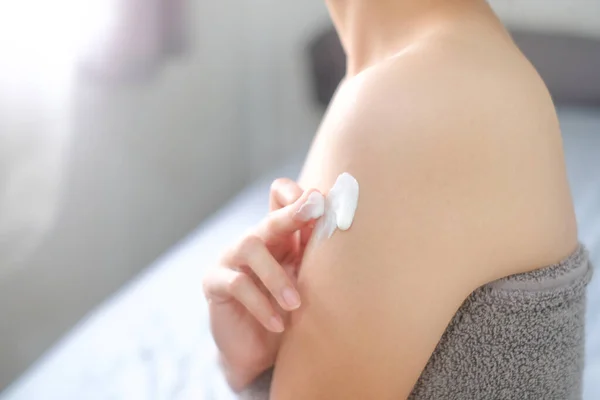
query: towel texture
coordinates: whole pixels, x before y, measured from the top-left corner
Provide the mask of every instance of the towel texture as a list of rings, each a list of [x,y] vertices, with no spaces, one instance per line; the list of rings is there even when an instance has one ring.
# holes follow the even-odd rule
[[[581,399],[584,351],[585,288],[591,279],[592,271],[586,250],[581,245],[574,253],[560,263],[528,273],[514,275],[488,284],[474,291],[465,301],[447,328],[410,396],[409,400],[428,399],[558,399],[562,400]],[[267,371],[239,397],[245,400],[268,400],[272,371]]]

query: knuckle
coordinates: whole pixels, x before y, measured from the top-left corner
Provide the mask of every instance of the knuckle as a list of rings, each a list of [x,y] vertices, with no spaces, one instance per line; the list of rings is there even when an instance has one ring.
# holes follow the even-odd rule
[[[272,217],[269,217],[265,222],[265,230],[268,232],[276,232],[279,226],[279,222],[276,218]]]
[[[259,247],[262,246],[262,240],[256,236],[251,234],[243,238],[239,244],[237,249],[237,253],[242,256],[247,257]]]
[[[214,289],[217,282],[216,272],[216,268],[214,267],[209,270],[209,271],[205,277],[201,280],[202,288],[203,292],[206,298],[209,298]]]
[[[240,258],[237,255],[239,246],[239,242],[238,244],[230,245],[224,252],[221,256],[220,259],[220,264],[224,265],[228,265],[234,263],[237,258]]]
[[[228,282],[227,286],[230,293],[237,293],[245,287],[251,283],[251,278],[247,275],[243,273],[239,273],[232,277]]]
[[[270,190],[273,192],[279,191],[281,187],[287,184],[288,184],[289,180],[288,178],[277,178],[271,183]]]
[[[271,193],[276,193],[280,191],[282,186],[284,186],[286,182],[286,179],[284,178],[278,178],[271,182],[271,187],[270,189]]]

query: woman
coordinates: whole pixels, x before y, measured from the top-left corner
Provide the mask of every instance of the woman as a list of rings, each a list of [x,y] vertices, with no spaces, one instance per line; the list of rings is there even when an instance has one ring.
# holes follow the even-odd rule
[[[327,4],[346,53],[349,67],[313,144],[298,183],[277,180],[272,191],[272,214],[224,258],[205,283],[214,335],[229,383],[236,390],[252,389],[259,398],[284,399],[522,399],[568,399],[581,397],[584,289],[591,276],[586,253],[578,243],[575,217],[565,172],[559,126],[548,90],[484,0],[328,0]],[[303,206],[314,189],[326,194],[339,174],[347,171],[360,183],[360,199],[352,228],[323,241],[309,240],[314,213]],[[272,377],[256,378],[274,366]]]

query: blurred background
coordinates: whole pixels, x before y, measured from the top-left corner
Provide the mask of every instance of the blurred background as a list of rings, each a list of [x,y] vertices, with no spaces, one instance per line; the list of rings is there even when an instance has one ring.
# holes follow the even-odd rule
[[[295,176],[334,88],[344,72],[344,59],[322,1],[88,0],[7,0],[0,3],[0,400],[58,399],[136,399],[227,398],[220,380],[212,362],[214,350],[207,332],[200,282],[203,270],[213,262],[220,249],[265,213],[269,180],[280,175]],[[582,238],[596,259],[600,254],[600,0],[492,0],[492,4],[549,85],[558,107]],[[600,339],[589,341],[585,399],[592,399],[595,377],[600,381]],[[589,328],[600,338],[598,306],[589,309]],[[595,278],[589,302],[598,304],[600,289]]]

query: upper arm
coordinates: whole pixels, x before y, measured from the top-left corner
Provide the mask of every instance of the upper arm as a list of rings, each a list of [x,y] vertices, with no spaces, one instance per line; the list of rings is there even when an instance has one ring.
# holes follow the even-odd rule
[[[401,217],[396,213],[379,212],[398,206],[394,201],[379,202],[374,195],[370,201],[364,187],[353,229],[343,233],[338,232],[327,242],[315,245],[306,253],[299,280],[299,288],[303,302],[302,308],[292,315],[292,324],[288,329],[277,359],[272,391],[272,399],[395,399],[407,397],[450,320],[475,284],[476,277],[468,275],[467,257],[450,248],[452,241],[414,223],[422,217],[412,219],[408,212]]]
[[[453,315],[481,277],[471,275],[472,265],[464,230],[457,226],[464,216],[455,203],[461,200],[442,191],[440,178],[420,172],[415,176],[417,168],[399,167],[375,155],[360,158],[348,165],[348,169],[357,179],[360,185],[359,203],[352,228],[346,232],[337,231],[331,239],[318,243],[312,242],[305,254],[298,281],[303,307],[294,313],[277,360],[272,391],[272,399],[330,399],[401,398],[408,395]]]
[[[518,250],[519,237],[529,233],[511,231],[520,223],[526,223],[521,217],[531,214],[534,200],[521,192],[519,173],[528,181],[528,172],[515,170],[521,150],[506,145],[507,138],[495,136],[484,112],[470,117],[452,109],[441,99],[429,102],[427,110],[406,104],[403,112],[370,107],[367,95],[364,104],[339,130],[316,142],[313,156],[308,160],[302,184],[309,188],[313,183],[326,192],[339,173],[346,171],[357,177],[360,187],[360,196],[354,222],[350,231],[335,233],[332,238],[319,243],[311,242],[305,254],[298,281],[303,304],[292,316],[277,359],[271,394],[273,399],[396,399],[408,396],[451,319],[467,296],[477,287],[510,272],[507,266],[519,268],[528,258]]]

